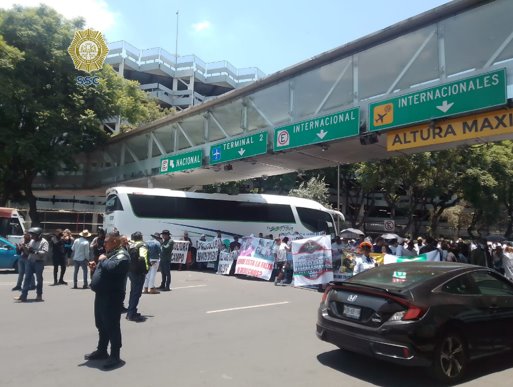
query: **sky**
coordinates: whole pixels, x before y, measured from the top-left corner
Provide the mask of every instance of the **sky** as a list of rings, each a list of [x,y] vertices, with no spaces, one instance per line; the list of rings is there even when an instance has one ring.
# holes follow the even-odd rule
[[[263,0],[256,1],[232,0],[82,0],[78,1],[62,0],[0,0],[0,8],[10,8],[14,4],[25,6],[37,6],[40,2],[51,6],[66,18],[84,17],[87,26],[101,31],[108,42],[124,40],[140,49],[160,47],[173,54],[177,51],[179,55],[195,55],[205,62],[227,61],[237,68],[257,67],[268,75],[309,59],[448,2],[448,0]]]

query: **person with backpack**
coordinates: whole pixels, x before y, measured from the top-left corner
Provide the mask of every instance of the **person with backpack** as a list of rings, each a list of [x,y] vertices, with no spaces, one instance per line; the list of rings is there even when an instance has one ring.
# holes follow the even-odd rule
[[[126,319],[135,322],[142,322],[146,320],[141,314],[137,312],[137,307],[142,293],[146,275],[149,269],[148,252],[147,245],[144,243],[142,233],[138,231],[131,234],[131,242],[128,249],[130,260],[128,277],[131,283],[128,308]]]
[[[160,233],[156,232],[157,233],[152,234],[152,239],[145,241],[148,249],[148,257],[150,266],[145,278],[143,294],[159,294],[160,292],[155,289],[155,279],[158,269],[161,250]]]

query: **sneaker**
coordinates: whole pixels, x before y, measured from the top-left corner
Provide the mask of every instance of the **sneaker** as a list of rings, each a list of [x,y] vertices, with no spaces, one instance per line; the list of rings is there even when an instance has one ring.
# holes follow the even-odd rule
[[[84,359],[87,360],[101,360],[106,359],[109,357],[107,352],[105,351],[96,350],[92,352],[92,353],[84,355]]]
[[[160,292],[154,288],[151,288],[148,293],[151,294],[160,294]]]
[[[126,319],[129,321],[140,323],[138,322],[143,322],[147,319],[140,315],[128,316],[127,314]]]
[[[171,291],[171,289],[169,288],[165,288],[160,290],[166,292]]]
[[[118,357],[111,357],[113,356],[109,357],[105,363],[103,364],[102,369],[107,370],[115,368],[121,365],[122,363],[121,359]]]
[[[44,301],[42,297],[42,295],[37,295],[35,301],[40,302]]]
[[[19,286],[16,286],[11,289],[13,291],[20,291],[23,289]]]
[[[27,299],[22,297],[23,296],[16,296],[18,297],[14,297],[15,302],[19,302],[19,303],[23,302],[27,302]]]
[[[60,285],[66,285],[69,283],[65,282],[67,281],[61,280],[57,283]]]

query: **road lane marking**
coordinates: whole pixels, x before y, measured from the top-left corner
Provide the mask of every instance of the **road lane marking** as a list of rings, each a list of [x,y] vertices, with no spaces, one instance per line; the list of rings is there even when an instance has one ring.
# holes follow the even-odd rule
[[[209,311],[206,312],[206,314],[220,313],[223,312],[241,310],[248,309],[265,307],[272,306],[287,304],[290,302],[288,301],[282,301],[284,302],[280,302],[264,304],[248,306],[230,308],[217,310]]]
[[[174,290],[179,289],[196,288],[201,287],[205,287],[208,285],[204,284],[200,284],[202,285],[194,285],[178,287],[173,287],[170,289]]]

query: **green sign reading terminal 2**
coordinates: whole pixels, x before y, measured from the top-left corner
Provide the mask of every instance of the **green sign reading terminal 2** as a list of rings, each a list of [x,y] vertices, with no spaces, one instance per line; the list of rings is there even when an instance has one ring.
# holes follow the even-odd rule
[[[506,72],[504,68],[495,71],[455,81],[431,88],[425,89],[369,105],[369,131],[376,131],[423,122],[435,119],[474,111],[506,104],[507,99],[506,88]]]
[[[209,164],[213,165],[234,160],[236,160],[267,153],[267,146],[268,132],[261,132],[256,134],[235,138],[225,142],[210,146],[210,159]]]

